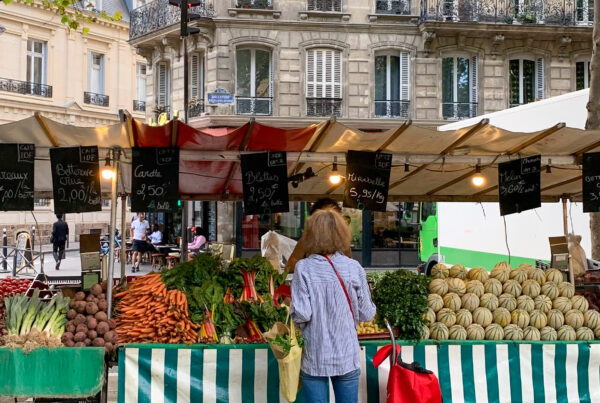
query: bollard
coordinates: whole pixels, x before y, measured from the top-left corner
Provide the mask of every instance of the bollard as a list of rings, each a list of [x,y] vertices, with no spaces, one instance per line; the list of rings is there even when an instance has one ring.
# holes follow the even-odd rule
[[[7,271],[7,233],[6,228],[3,228],[3,242],[2,240],[3,249],[2,253],[3,259],[3,271]]]

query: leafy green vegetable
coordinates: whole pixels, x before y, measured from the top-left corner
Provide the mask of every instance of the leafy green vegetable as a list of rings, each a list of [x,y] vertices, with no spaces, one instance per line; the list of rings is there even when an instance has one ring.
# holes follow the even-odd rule
[[[266,332],[271,329],[276,322],[285,322],[287,317],[287,311],[286,307],[276,307],[273,303],[272,295],[268,294],[263,296],[264,302],[260,304],[250,304],[246,303],[249,307],[249,316],[259,327],[262,332]]]
[[[278,334],[275,338],[268,339],[269,342],[278,346],[282,348],[282,349],[286,355],[290,353],[292,345],[291,338],[289,334],[284,337]],[[299,347],[302,348],[304,347],[304,340],[300,332],[296,329],[296,339]]]

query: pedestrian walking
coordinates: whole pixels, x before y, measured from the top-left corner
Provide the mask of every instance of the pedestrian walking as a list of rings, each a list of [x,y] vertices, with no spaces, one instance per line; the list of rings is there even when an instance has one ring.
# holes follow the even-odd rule
[[[143,255],[147,250],[148,247],[147,242],[147,232],[149,228],[149,224],[147,220],[145,220],[145,212],[138,212],[136,220],[131,223],[131,235],[133,239],[132,250],[133,251],[132,258],[132,272],[139,271],[139,267]]]
[[[55,270],[59,270],[61,260],[65,258],[65,245],[68,238],[69,232],[69,228],[67,223],[63,219],[63,214],[56,214],[57,220],[53,225],[50,241],[53,245],[53,256],[56,262]]]

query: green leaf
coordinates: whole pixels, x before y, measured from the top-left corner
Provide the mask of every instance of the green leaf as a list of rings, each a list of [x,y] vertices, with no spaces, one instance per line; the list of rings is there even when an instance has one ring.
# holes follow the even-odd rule
[[[120,21],[122,18],[122,12],[120,11],[116,11],[118,12],[115,12],[113,19],[116,21]]]
[[[83,27],[82,31],[83,35],[88,35],[89,31],[90,33],[90,28],[86,27]]]

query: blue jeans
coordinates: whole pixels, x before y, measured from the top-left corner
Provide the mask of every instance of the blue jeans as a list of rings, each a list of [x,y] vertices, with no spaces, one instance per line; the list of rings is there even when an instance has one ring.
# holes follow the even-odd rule
[[[328,403],[329,380],[331,377],[336,402],[345,403],[358,403],[358,393],[359,387],[360,369],[358,369],[340,376],[327,377],[311,376],[301,372],[302,386],[300,392],[305,402],[310,403]]]

